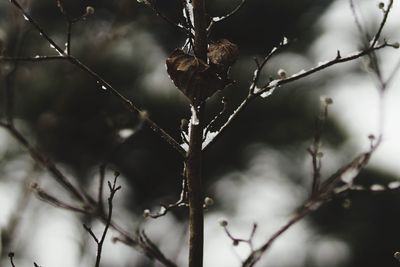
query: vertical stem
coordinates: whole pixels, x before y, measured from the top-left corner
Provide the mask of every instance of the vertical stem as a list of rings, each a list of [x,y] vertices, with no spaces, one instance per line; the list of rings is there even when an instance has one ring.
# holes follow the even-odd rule
[[[198,124],[194,125],[192,120],[189,144],[189,149],[186,164],[186,172],[188,184],[189,204],[189,231],[190,235],[189,246],[189,267],[203,267],[203,261],[204,226],[203,203],[202,176],[202,146],[204,123],[203,121],[204,115],[205,104],[201,96],[201,92],[197,92],[197,97],[193,102],[194,108],[197,112]],[[195,36],[194,47],[195,56],[207,63],[207,35],[206,31],[207,25],[204,0],[192,0],[193,7]]]
[[[205,1],[203,0],[192,0],[193,7],[194,23],[195,36],[194,45],[194,50],[196,57],[197,57],[207,62],[207,19],[205,9]]]
[[[189,267],[203,267],[203,234],[204,226],[203,203],[202,180],[202,154],[201,147],[202,149],[203,125],[203,114],[204,104],[199,106],[197,115],[199,120],[199,125],[192,125],[190,134],[188,158],[186,164],[186,170],[188,185],[189,207],[189,232],[190,236],[189,245]]]

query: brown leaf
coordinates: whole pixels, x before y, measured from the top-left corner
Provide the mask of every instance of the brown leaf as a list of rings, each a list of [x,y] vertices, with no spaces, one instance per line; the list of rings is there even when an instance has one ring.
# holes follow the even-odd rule
[[[239,55],[239,50],[237,46],[226,39],[221,39],[221,40],[214,42],[209,45],[208,52],[208,57],[211,63],[215,64],[216,65],[221,65],[225,67],[229,67],[233,65],[237,59]]]
[[[167,71],[175,85],[193,102],[199,101],[203,101],[214,94],[215,92],[224,88],[226,84],[217,74],[213,68],[203,61],[193,56],[186,53],[180,49],[175,49],[170,55],[166,61]]]

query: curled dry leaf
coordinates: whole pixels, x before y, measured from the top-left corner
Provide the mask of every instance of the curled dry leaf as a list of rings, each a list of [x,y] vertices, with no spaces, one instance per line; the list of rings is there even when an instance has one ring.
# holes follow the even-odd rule
[[[200,59],[196,58],[196,57],[186,53],[180,49],[175,49],[170,55],[166,61],[167,71],[175,85],[193,102],[191,103],[196,103],[198,101],[203,101],[218,91],[223,89],[228,83],[218,75],[215,69]]]
[[[226,67],[226,68],[231,66],[235,63],[238,58],[239,54],[239,50],[236,44],[234,44],[228,40],[226,39],[222,39],[217,41],[210,44],[208,48],[208,57],[211,63],[217,65]]]

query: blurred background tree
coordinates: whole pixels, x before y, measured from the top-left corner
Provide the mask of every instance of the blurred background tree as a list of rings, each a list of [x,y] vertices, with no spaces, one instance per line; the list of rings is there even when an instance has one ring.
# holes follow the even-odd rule
[[[170,203],[177,199],[180,191],[182,164],[180,156],[93,80],[80,70],[62,61],[42,63],[5,63],[1,63],[1,88],[11,82],[14,89],[16,121],[28,138],[86,188],[96,190],[98,167],[103,161],[122,173],[125,193],[120,198],[120,214],[115,215],[133,229],[139,225],[148,229],[157,243],[169,253],[175,253],[178,263],[183,260],[186,210],[179,210],[158,221],[145,222],[140,218],[145,208],[157,208],[158,203]],[[205,155],[205,173],[206,193],[215,199],[216,205],[208,211],[206,223],[214,225],[218,216],[227,216],[233,223],[232,230],[247,234],[253,221],[259,222],[258,242],[264,241],[269,228],[279,224],[274,218],[289,214],[301,203],[311,183],[311,167],[307,149],[312,141],[315,119],[319,111],[319,97],[327,93],[325,87],[336,79],[335,75],[360,75],[359,63],[336,68],[335,73],[327,71],[280,89],[269,98],[256,100]],[[82,15],[88,6],[94,6],[95,14],[73,26],[72,53],[149,113],[152,118],[178,140],[181,119],[190,117],[187,99],[174,87],[165,70],[165,60],[170,52],[184,44],[185,36],[137,1],[65,0],[62,5],[73,18]],[[400,220],[397,211],[399,197],[397,192],[374,194],[364,192],[349,194],[346,199],[334,200],[307,219],[303,227],[292,235],[266,257],[260,266],[362,266],[395,266],[399,264],[391,255],[400,247],[400,235],[397,230]],[[228,99],[228,110],[232,111],[246,94],[255,66],[252,57],[262,57],[286,35],[293,43],[262,73],[266,77],[277,77],[276,71],[282,67],[293,73],[303,68],[313,67],[317,59],[311,45],[322,33],[321,16],[331,8],[335,0],[269,1],[247,1],[238,14],[215,27],[211,40],[226,38],[240,46],[240,58],[231,71],[236,83],[212,98],[208,111],[209,120],[221,109],[222,94]],[[21,259],[20,266],[41,254],[41,265],[48,267],[40,247],[28,248],[34,237],[43,238],[39,213],[30,212],[18,219],[18,228],[11,235],[10,222],[13,214],[21,212],[16,202],[26,208],[50,210],[55,208],[34,200],[25,202],[18,186],[32,180],[46,184],[45,176],[3,130],[0,134],[0,166],[1,208],[2,266],[7,266],[7,251],[16,251]],[[0,2],[0,38],[5,55],[28,56],[57,54],[8,2]],[[333,117],[329,119],[323,135],[327,172],[357,153],[347,147],[348,132]],[[54,1],[23,1],[29,12],[59,44],[65,43],[66,23]],[[219,245],[206,243],[206,266],[231,266],[246,250],[240,247],[231,252],[228,239],[218,238]],[[378,169],[368,168],[356,180],[363,184],[387,183],[397,179],[393,174]],[[104,266],[156,266],[138,253],[117,260],[105,255]],[[156,0],[156,4],[161,12],[176,22],[181,22],[180,0]],[[91,253],[85,244],[87,236],[76,236],[81,223],[74,217],[68,219],[76,225],[74,241],[81,250],[73,262],[82,266],[89,261],[81,255]],[[211,16],[220,16],[232,10],[240,1],[219,0],[206,3]],[[127,252],[120,246],[110,247],[104,252],[108,255],[119,250]],[[206,229],[206,234],[219,231],[218,235],[223,236],[223,229]],[[3,89],[0,98],[1,107],[5,106],[5,97]],[[326,47],[334,55],[339,47]],[[256,212],[240,213],[245,207]],[[360,42],[354,36],[354,45]]]

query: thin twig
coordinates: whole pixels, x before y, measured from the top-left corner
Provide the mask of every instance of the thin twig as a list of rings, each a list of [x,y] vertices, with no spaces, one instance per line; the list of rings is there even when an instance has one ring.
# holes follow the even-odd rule
[[[113,199],[117,191],[121,189],[121,186],[117,186],[116,182],[119,175],[119,173],[116,173],[115,176],[113,183],[109,182],[108,183],[110,194],[108,198],[108,213],[104,229],[100,239],[93,233],[92,229],[84,224],[83,226],[88,233],[92,236],[97,245],[97,254],[96,258],[95,267],[99,267],[101,259],[103,246],[105,238],[107,234],[108,230],[111,225],[112,214],[113,208]]]
[[[65,55],[64,50],[54,42],[52,38],[45,32],[42,29],[37,22],[33,19],[29,13],[25,11],[25,10],[17,0],[10,0],[11,3],[20,10],[24,17],[39,33],[50,45],[52,47],[61,55]]]
[[[207,32],[210,32],[213,26],[217,23],[224,21],[234,15],[243,7],[246,2],[246,0],[242,0],[240,4],[232,11],[226,15],[219,17],[214,17],[212,18],[210,23],[207,29]]]
[[[73,206],[73,205],[66,203],[63,201],[54,196],[40,188],[39,185],[35,184],[32,187],[37,197],[43,201],[48,203],[59,208],[81,213],[85,214],[90,213],[90,209],[87,208],[85,209]]]
[[[81,62],[76,58],[66,54],[40,26],[22,7],[17,0],[10,0],[12,4],[17,7],[40,34],[61,56],[67,58],[69,62],[77,66],[95,79],[100,86],[111,92],[127,109],[140,115],[146,113],[134,105],[131,101],[126,98],[113,87],[96,73],[87,66]],[[187,155],[185,151],[176,140],[147,116],[146,115],[144,119],[151,129],[158,134],[172,146],[176,150],[184,157]]]
[[[221,101],[223,105],[223,106],[221,110],[210,122],[205,128],[204,132],[203,141],[204,142],[208,134],[211,130],[211,129],[219,118],[226,112],[227,108],[227,101],[224,96]]]
[[[369,32],[365,31],[360,21],[360,19],[358,15],[357,14],[356,8],[354,2],[354,0],[349,0],[350,8],[352,12],[355,23],[357,28],[359,32],[361,37],[366,39],[362,40],[367,42],[372,39],[371,38],[368,33]]]
[[[182,187],[179,200],[172,204],[164,205],[165,204],[160,204],[160,211],[156,213],[151,213],[150,210],[146,209],[143,214],[145,218],[149,217],[155,219],[164,216],[170,211],[176,208],[183,207],[187,207],[189,206],[188,202],[188,198],[187,185],[186,177],[182,177]]]
[[[226,221],[225,221],[226,223],[222,223],[221,225],[224,229],[224,230],[228,237],[232,240],[233,246],[236,246],[240,244],[238,243],[245,243],[250,247],[251,251],[251,253],[254,252],[253,243],[253,239],[255,235],[258,226],[255,222],[253,225],[252,230],[250,234],[249,238],[245,239],[239,238],[234,237],[230,232],[228,229],[228,226]]]
[[[36,56],[34,57],[0,57],[0,62],[2,61],[19,62],[23,61],[24,62],[39,62],[48,61],[65,60],[69,60],[69,58],[65,56]]]
[[[383,16],[383,17],[377,32],[374,37],[370,44],[370,48],[371,48],[375,47],[380,37],[384,27],[387,21],[388,17],[389,14],[394,2],[394,0],[389,0],[389,2],[388,6],[385,11],[384,9]]]
[[[203,149],[208,149],[222,134],[226,129],[238,116],[245,108],[249,103],[257,97],[269,92],[279,87],[293,82],[309,76],[315,73],[323,70],[329,67],[342,63],[348,62],[362,57],[374,51],[387,47],[393,47],[393,44],[385,42],[374,47],[351,54],[343,58],[338,51],[336,58],[319,65],[306,71],[302,71],[286,78],[274,80],[261,87],[256,87],[255,83],[253,82],[250,88],[258,89],[251,93],[247,96],[235,110],[225,123],[223,124],[218,133]]]
[[[155,14],[161,18],[169,24],[186,34],[192,35],[191,34],[190,30],[186,28],[181,25],[176,23],[166,16],[160,12],[160,10],[155,6],[154,1],[148,0],[146,6],[149,6],[152,11],[156,13]]]
[[[22,146],[26,148],[33,158],[52,174],[56,181],[61,185],[73,196],[79,201],[83,203],[87,203],[87,196],[84,196],[68,179],[56,166],[52,161],[45,156],[37,149],[32,146],[29,142],[13,125],[7,124],[0,124],[2,126],[9,131],[9,132]]]
[[[13,259],[15,255],[13,252],[10,252],[8,255],[10,262],[12,267],[16,267],[14,263]]]
[[[313,142],[311,147],[307,150],[312,158],[312,162],[313,178],[311,192],[311,198],[313,198],[319,191],[322,163],[321,159],[323,154],[320,150],[321,142],[321,138],[328,115],[328,106],[333,103],[331,98],[325,98],[321,99],[322,103],[322,109],[321,113],[315,121],[315,126]]]
[[[98,204],[98,208],[101,214],[104,214],[105,210],[104,211],[103,194],[104,183],[105,177],[106,163],[101,163],[99,169],[99,186],[97,204]]]
[[[71,55],[71,42],[72,30],[73,22],[70,20],[68,20],[67,23],[67,36],[66,49],[67,55]]]
[[[177,265],[166,258],[155,243],[149,239],[150,238],[146,235],[144,231],[140,231],[137,233],[139,237],[139,243],[143,249],[144,248],[145,248],[145,252],[148,257],[160,260],[166,267],[177,267]]]
[[[258,249],[252,252],[248,258],[243,262],[242,267],[251,267],[255,265],[259,260],[266,250],[272,245],[274,241],[290,228],[293,225],[305,217],[312,210],[308,208],[304,208],[297,213],[284,225],[276,232],[271,236],[265,244]]]

